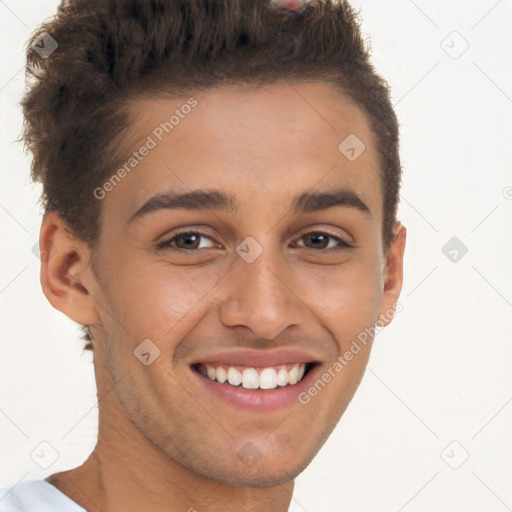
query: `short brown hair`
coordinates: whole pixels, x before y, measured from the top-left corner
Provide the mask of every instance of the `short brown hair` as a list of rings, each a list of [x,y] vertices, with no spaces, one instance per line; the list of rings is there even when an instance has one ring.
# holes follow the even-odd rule
[[[25,120],[23,135],[26,147],[33,153],[31,177],[43,185],[42,201],[45,212],[57,210],[77,236],[93,246],[99,237],[101,209],[92,191],[113,173],[119,156],[113,150],[130,123],[126,105],[142,95],[180,94],[232,83],[272,84],[281,81],[324,81],[333,85],[365,112],[371,125],[379,158],[384,207],[382,232],[384,249],[388,247],[393,238],[401,176],[398,124],[390,99],[388,85],[376,72],[370,61],[370,54],[361,35],[356,11],[344,0],[311,0],[299,14],[275,7],[270,0],[63,0],[54,18],[40,26],[27,44],[27,89],[21,103]],[[58,43],[58,48],[45,59],[31,48],[45,31]]]

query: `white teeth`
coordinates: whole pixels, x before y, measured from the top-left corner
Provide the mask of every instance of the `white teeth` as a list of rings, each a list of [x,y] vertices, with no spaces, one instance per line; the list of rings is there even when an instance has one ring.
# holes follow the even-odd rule
[[[215,367],[207,364],[201,364],[196,368],[200,373],[212,380],[216,380],[217,382],[229,384],[233,386],[241,386],[246,389],[273,389],[290,385],[294,385],[302,379],[305,373],[306,365],[300,364],[286,365],[289,369],[288,371],[284,365],[273,367],[268,367],[258,370],[253,367],[246,367],[241,371],[232,366],[228,367],[222,366]]]
[[[273,389],[277,387],[277,376],[276,372],[274,368],[265,368],[259,376],[259,387],[262,389]]]
[[[259,386],[259,377],[257,371],[253,368],[247,368],[243,370],[242,377],[242,387],[246,389],[257,389]]]
[[[280,386],[286,386],[288,383],[288,373],[285,368],[278,370],[277,377],[277,385]]]
[[[291,385],[296,384],[298,381],[298,365],[295,365],[288,373],[288,383]]]
[[[242,377],[239,371],[232,367],[229,367],[227,375],[229,384],[236,386],[240,385],[242,381]]]
[[[215,371],[216,376],[216,380],[221,383],[222,383],[226,382],[227,378],[227,374],[223,367],[218,367]]]

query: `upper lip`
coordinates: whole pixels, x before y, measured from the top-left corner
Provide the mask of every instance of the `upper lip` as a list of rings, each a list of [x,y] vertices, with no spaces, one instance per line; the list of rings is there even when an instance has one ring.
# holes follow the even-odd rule
[[[192,365],[201,363],[208,364],[223,364],[229,366],[239,365],[252,367],[257,366],[275,366],[288,363],[294,364],[313,363],[318,362],[318,358],[308,352],[296,349],[281,349],[279,350],[232,350],[206,354],[202,357],[192,362]]]

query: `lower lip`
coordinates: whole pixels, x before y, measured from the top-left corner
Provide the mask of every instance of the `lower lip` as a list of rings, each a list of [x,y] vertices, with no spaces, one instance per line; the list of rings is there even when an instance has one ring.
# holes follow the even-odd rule
[[[301,381],[294,385],[289,385],[266,390],[258,389],[247,389],[217,382],[208,378],[192,368],[190,368],[192,373],[199,379],[200,385],[219,398],[224,402],[238,409],[242,408],[254,411],[271,411],[281,409],[296,403],[300,403],[297,397],[308,388],[314,380],[316,375],[319,371],[321,365],[315,365],[308,372]]]

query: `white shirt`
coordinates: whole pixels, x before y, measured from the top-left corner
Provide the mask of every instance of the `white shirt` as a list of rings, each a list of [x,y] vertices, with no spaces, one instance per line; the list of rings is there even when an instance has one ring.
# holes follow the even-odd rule
[[[4,488],[0,489],[0,512],[86,512],[86,510],[45,480],[28,480],[20,483],[11,489]]]

